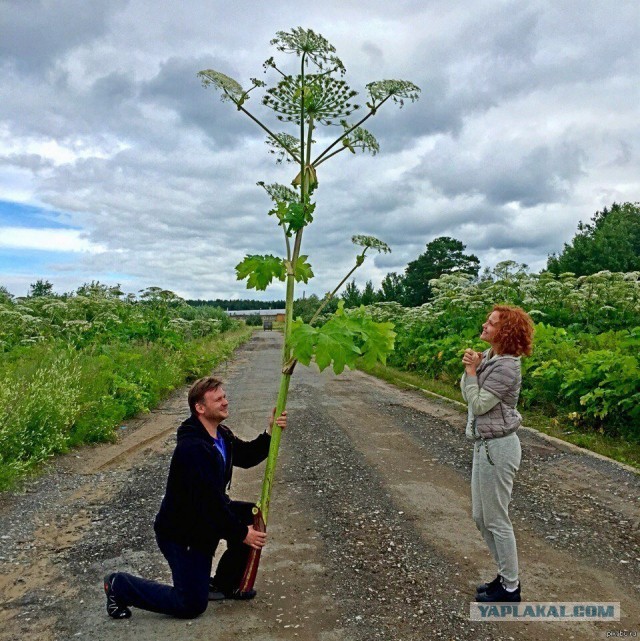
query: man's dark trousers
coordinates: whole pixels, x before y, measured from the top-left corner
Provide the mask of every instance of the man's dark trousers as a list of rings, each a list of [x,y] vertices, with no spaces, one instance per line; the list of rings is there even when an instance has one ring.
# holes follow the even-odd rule
[[[210,554],[171,541],[163,537],[156,536],[157,542],[171,569],[173,578],[173,587],[137,577],[121,572],[116,574],[112,584],[114,595],[119,606],[131,606],[180,618],[194,618],[203,613],[208,605],[209,583],[213,557],[218,541]],[[239,586],[251,547],[241,543],[229,544],[221,558],[214,578],[217,588],[224,592],[230,592]],[[249,526],[253,521],[251,509],[254,504],[232,500],[231,507],[241,521]]]

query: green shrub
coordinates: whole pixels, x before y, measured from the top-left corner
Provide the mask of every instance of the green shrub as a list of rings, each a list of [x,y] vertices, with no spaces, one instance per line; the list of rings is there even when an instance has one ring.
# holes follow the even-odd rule
[[[65,450],[75,420],[80,410],[80,373],[76,359],[65,354],[61,354],[38,366],[32,376],[22,380],[16,376],[6,375],[0,380],[0,467],[8,467],[17,473],[55,454]]]
[[[221,308],[205,305],[194,308],[171,292],[150,287],[143,292],[139,300],[126,296],[118,289],[93,283],[82,287],[74,294],[40,296],[14,299],[6,296],[0,297],[0,353],[9,352],[21,346],[32,346],[40,342],[61,341],[79,349],[106,342],[125,341],[162,342],[175,345],[182,341],[215,334],[232,328],[236,323]]]
[[[502,274],[501,279],[476,281],[464,274],[451,274],[430,282],[436,297],[419,308],[404,308],[396,303],[381,303],[368,308],[377,321],[393,321],[397,335],[394,354],[389,359],[389,364],[451,383],[456,383],[462,373],[461,356],[466,347],[485,350],[488,345],[479,340],[480,327],[495,302],[522,306],[537,320],[533,356],[522,360],[523,378],[521,401],[524,407],[541,410],[547,414],[568,418],[580,428],[640,441],[640,374],[639,370],[640,328],[636,327],[640,314],[640,273],[614,274],[607,272],[576,278],[570,274],[555,276],[551,274],[529,275],[521,270],[513,274],[499,266],[494,270]]]
[[[154,343],[102,343],[79,349],[66,346],[60,342],[17,349],[18,354],[5,354],[0,361],[2,375],[0,379],[0,489],[5,489],[15,479],[54,454],[79,444],[114,440],[121,422],[132,415],[149,410],[171,390],[187,381],[206,374],[251,335],[249,329],[234,332],[216,333],[189,341],[179,341],[175,344],[161,339]]]

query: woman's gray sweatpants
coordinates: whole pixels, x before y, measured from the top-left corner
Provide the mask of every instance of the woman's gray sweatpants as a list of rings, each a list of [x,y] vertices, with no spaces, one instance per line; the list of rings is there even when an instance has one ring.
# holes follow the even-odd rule
[[[487,440],[486,443],[493,465],[489,462],[483,441],[475,441],[472,474],[472,512],[473,518],[498,566],[499,574],[508,582],[512,583],[518,581],[518,564],[516,542],[512,525],[508,513],[515,474],[519,468],[521,459],[521,447],[518,435],[514,433],[505,437]]]

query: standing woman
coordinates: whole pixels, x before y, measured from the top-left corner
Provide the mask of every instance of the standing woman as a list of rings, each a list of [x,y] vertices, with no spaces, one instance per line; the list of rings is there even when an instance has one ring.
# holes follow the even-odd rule
[[[520,441],[516,433],[522,419],[516,408],[521,386],[520,356],[532,354],[533,323],[528,314],[518,307],[496,305],[482,327],[481,339],[489,343],[490,348],[482,353],[467,348],[463,357],[465,369],[461,382],[462,395],[468,404],[467,438],[474,440],[474,449],[472,475],[472,512],[474,520],[498,566],[498,575],[493,581],[477,586],[476,602],[521,602],[516,542],[508,511],[515,476],[521,461]]]

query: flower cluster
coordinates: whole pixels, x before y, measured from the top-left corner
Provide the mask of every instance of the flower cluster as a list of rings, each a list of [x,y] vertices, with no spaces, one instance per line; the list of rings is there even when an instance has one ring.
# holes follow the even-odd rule
[[[134,296],[126,296],[116,288],[83,286],[76,293],[59,296],[53,295],[12,299],[8,296],[0,300],[0,353],[9,351],[20,346],[27,346],[49,341],[58,341],[77,348],[97,342],[125,341],[186,340],[216,334],[229,326],[230,322],[224,311],[216,308],[193,308],[172,292],[158,288],[149,288],[143,291],[138,299]]]
[[[352,114],[359,106],[351,101],[358,93],[349,87],[345,81],[325,74],[311,74],[304,76],[287,76],[274,87],[268,89],[262,103],[277,113],[277,119],[299,124],[303,116],[306,123],[309,119],[329,125]]]
[[[523,307],[536,322],[533,355],[522,362],[524,370],[522,400],[525,406],[535,406],[550,414],[568,412],[572,421],[640,441],[640,272],[616,273],[605,271],[581,277],[568,273],[557,276],[550,273],[530,274],[514,263],[504,262],[478,280],[464,274],[449,274],[429,282],[436,296],[422,307],[406,308],[395,302],[378,303],[367,308],[376,321],[394,323],[397,332],[396,348],[390,362],[401,368],[414,370],[454,383],[461,374],[461,357],[465,348],[486,349],[487,344],[479,339],[481,324],[497,302]]]

